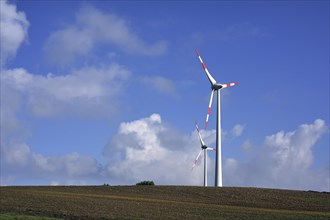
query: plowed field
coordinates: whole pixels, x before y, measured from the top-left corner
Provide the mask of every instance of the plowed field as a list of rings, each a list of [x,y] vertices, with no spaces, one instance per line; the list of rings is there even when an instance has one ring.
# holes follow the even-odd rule
[[[0,214],[26,215],[67,219],[326,219],[330,219],[330,193],[251,188],[237,188],[231,187],[213,188],[177,186],[51,186],[36,186],[32,187],[0,187],[1,209]]]

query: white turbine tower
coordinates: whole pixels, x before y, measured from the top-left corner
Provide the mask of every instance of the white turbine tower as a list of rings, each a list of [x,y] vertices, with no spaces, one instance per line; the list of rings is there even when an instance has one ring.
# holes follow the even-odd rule
[[[199,138],[201,145],[201,149],[196,158],[194,161],[194,163],[192,169],[193,170],[196,165],[199,158],[203,150],[204,156],[204,187],[208,186],[207,185],[207,150],[215,150],[215,148],[210,148],[206,146],[201,136],[199,128],[196,121],[195,120],[195,124],[196,128]]]
[[[222,187],[222,176],[221,155],[221,124],[220,103],[220,90],[231,86],[237,85],[237,83],[222,84],[218,83],[217,82],[212,76],[207,69],[200,55],[196,49],[196,53],[208,78],[210,82],[212,91],[211,90],[211,95],[207,113],[206,120],[205,129],[207,128],[209,119],[212,102],[214,91],[217,91],[217,117],[216,122],[217,120],[216,127],[216,156],[215,175],[215,186]]]

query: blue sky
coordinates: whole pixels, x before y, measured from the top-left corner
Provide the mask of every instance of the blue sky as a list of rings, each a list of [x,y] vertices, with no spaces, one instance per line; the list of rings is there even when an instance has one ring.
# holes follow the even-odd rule
[[[156,184],[177,185],[202,185],[202,160],[198,163],[194,171],[190,171],[193,161],[199,150],[199,144],[194,125],[195,119],[203,128],[210,94],[210,86],[195,52],[197,48],[209,70],[216,80],[222,83],[240,82],[237,86],[222,90],[223,170],[223,186],[244,186],[278,188],[329,190],[329,1],[214,1],[144,2],[116,1],[1,1],[1,185],[75,185],[108,183],[115,185],[133,184],[143,180],[154,180]],[[215,146],[215,104],[212,109],[208,130],[200,131],[209,146]],[[209,186],[214,182],[214,153],[209,151]]]

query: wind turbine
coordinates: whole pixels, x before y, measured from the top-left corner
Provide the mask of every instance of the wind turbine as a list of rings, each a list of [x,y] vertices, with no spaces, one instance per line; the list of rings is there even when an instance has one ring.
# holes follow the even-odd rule
[[[196,49],[196,53],[208,78],[209,82],[210,81],[212,92],[211,90],[211,95],[207,113],[206,120],[205,129],[207,128],[208,124],[213,97],[215,90],[217,93],[217,104],[216,135],[216,156],[215,175],[215,186],[222,187],[222,176],[221,155],[221,127],[220,100],[220,90],[228,87],[237,85],[237,82],[233,83],[223,84],[217,83],[217,82],[212,76],[209,72],[200,55]]]
[[[201,149],[196,158],[194,161],[194,163],[192,169],[193,170],[196,165],[199,158],[203,150],[204,152],[204,187],[208,186],[207,185],[207,150],[215,150],[215,148],[210,148],[206,146],[201,136],[199,128],[196,121],[195,120],[195,124],[196,128],[199,138],[201,145]]]

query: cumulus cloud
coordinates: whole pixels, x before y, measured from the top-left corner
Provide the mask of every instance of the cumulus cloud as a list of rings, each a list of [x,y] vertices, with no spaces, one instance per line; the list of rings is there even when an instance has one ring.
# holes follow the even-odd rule
[[[53,156],[45,156],[31,150],[30,146],[23,141],[9,142],[2,146],[1,163],[2,174],[1,179],[1,184],[12,184],[25,178],[33,182],[41,179],[45,181],[49,184],[70,184],[93,183],[103,181],[113,184],[134,184],[139,181],[146,180],[154,180],[157,184],[190,185],[202,185],[202,166],[198,166],[191,172],[194,157],[198,154],[200,144],[194,130],[191,134],[184,134],[168,126],[165,126],[159,114],[153,114],[148,117],[128,122],[121,123],[117,132],[110,140],[103,153],[108,162],[104,164],[87,155],[82,155],[76,152]],[[207,137],[209,134],[214,137],[215,131],[209,131],[205,134],[203,129],[201,134],[206,136],[206,144],[214,144]],[[208,162],[212,164],[212,158]]]
[[[173,130],[169,127],[164,125],[159,114],[153,114],[149,117],[121,124],[117,134],[113,136],[104,150],[104,156],[108,158],[109,162],[106,169],[113,178],[120,182],[131,184],[141,180],[153,180],[158,184],[173,184],[196,185],[200,185],[202,181],[201,174],[202,171],[201,166],[192,172],[190,170],[192,165],[193,159],[197,154],[200,147],[197,136],[193,131],[189,136]]]
[[[148,117],[121,123],[116,133],[110,139],[103,152],[105,163],[101,163],[92,157],[74,152],[55,156],[46,156],[32,151],[25,141],[9,142],[2,148],[1,159],[2,170],[5,175],[1,175],[2,184],[15,184],[16,180],[26,175],[33,179],[41,178],[53,184],[84,184],[97,181],[103,181],[113,184],[132,184],[144,180],[152,180],[159,184],[188,185],[202,185],[203,166],[201,159],[193,172],[190,171],[193,161],[199,150],[200,143],[194,130],[189,134],[182,133],[163,122],[160,114],[153,114]],[[244,186],[314,190],[329,190],[329,167],[323,170],[312,169],[314,159],[313,154],[313,146],[323,135],[329,131],[323,120],[317,119],[313,123],[300,125],[296,130],[288,132],[281,131],[266,137],[261,147],[255,146],[249,139],[242,144],[250,151],[251,159],[223,158],[223,178],[225,186]],[[208,131],[200,130],[207,145],[212,146],[215,141],[215,130]],[[210,183],[214,175],[214,158],[209,151],[209,171]]]
[[[2,175],[15,174],[19,177],[30,175],[30,179],[41,177],[45,179],[49,179],[57,177],[64,179],[78,180],[82,178],[90,179],[93,177],[99,177],[100,175],[102,166],[94,159],[89,156],[81,155],[75,152],[58,156],[45,156],[31,151],[30,147],[26,143],[20,142],[13,142],[3,147],[1,156],[2,164]]]
[[[75,153],[64,154],[66,155],[46,157],[40,154],[32,154],[32,160],[35,164],[37,168],[44,170],[42,171],[50,172],[63,173],[69,177],[76,176],[89,176],[93,174],[98,174],[98,166],[97,161],[89,156],[84,156],[74,152]]]
[[[233,158],[226,158],[224,166],[224,180],[227,185],[266,187],[297,189],[306,189],[325,190],[329,191],[329,167],[324,170],[312,171],[313,159],[313,147],[323,134],[328,133],[328,128],[323,120],[317,119],[311,124],[304,124],[299,126],[295,131],[287,132],[281,131],[266,137],[262,147],[259,147],[251,160],[245,161],[239,161]],[[245,148],[251,149],[253,144],[249,141],[243,144]]]
[[[117,112],[119,102],[117,102],[120,92],[123,90],[126,79],[130,74],[128,70],[116,64],[111,64],[107,66],[95,67],[87,67],[73,71],[66,75],[35,75],[28,72],[24,68],[19,68],[8,70],[2,70],[1,75],[1,121],[1,185],[14,184],[25,179],[29,180],[33,184],[40,184],[37,180],[59,181],[52,178],[58,178],[62,184],[82,184],[81,179],[91,181],[95,181],[103,179],[102,172],[102,166],[96,160],[91,157],[82,155],[76,152],[57,156],[46,156],[32,151],[26,141],[31,137],[31,133],[24,123],[18,116],[23,110],[25,115],[31,114],[40,117],[55,117],[59,116],[82,117],[113,117]],[[63,179],[68,181],[63,182]]]
[[[18,166],[22,166],[21,167],[28,165],[30,153],[30,148],[24,143],[13,143],[12,146],[3,149],[4,151],[4,157],[6,164]]]
[[[1,55],[1,68],[6,63],[8,59],[14,57],[19,47],[24,40],[26,40],[29,23],[26,17],[24,12],[17,11],[16,6],[11,4],[9,4],[7,0],[3,1],[0,1],[1,17],[1,24],[0,22],[1,29],[0,33]]]
[[[242,124],[235,124],[233,128],[232,129],[228,131],[222,130],[222,137],[223,141],[228,142],[232,141],[237,138],[241,136],[242,135],[244,131],[246,126]]]
[[[253,149],[253,145],[251,141],[249,140],[247,140],[243,142],[242,146],[241,146],[243,150],[248,152],[252,150]]]
[[[11,101],[12,94],[8,91],[15,91],[15,94],[21,95],[22,99],[28,110],[33,114],[37,116],[77,115],[84,116],[90,116],[103,115],[110,116],[116,113],[117,107],[116,102],[116,98],[123,88],[125,80],[131,74],[128,70],[116,64],[110,64],[109,66],[97,67],[86,67],[78,70],[74,70],[72,73],[65,75],[55,75],[51,74],[45,75],[35,75],[28,72],[22,68],[18,68],[10,70],[4,70],[1,76],[1,83],[3,87],[2,93],[5,103]]]
[[[85,56],[91,52],[97,45],[112,45],[124,52],[132,54],[151,56],[155,56],[163,54],[167,49],[167,43],[164,41],[160,41],[150,44],[141,39],[133,30],[127,21],[117,15],[103,12],[91,6],[84,6],[76,15],[75,22],[62,29],[56,31],[51,34],[45,43],[44,48],[51,61],[55,63],[68,63],[72,61],[76,58]]]

